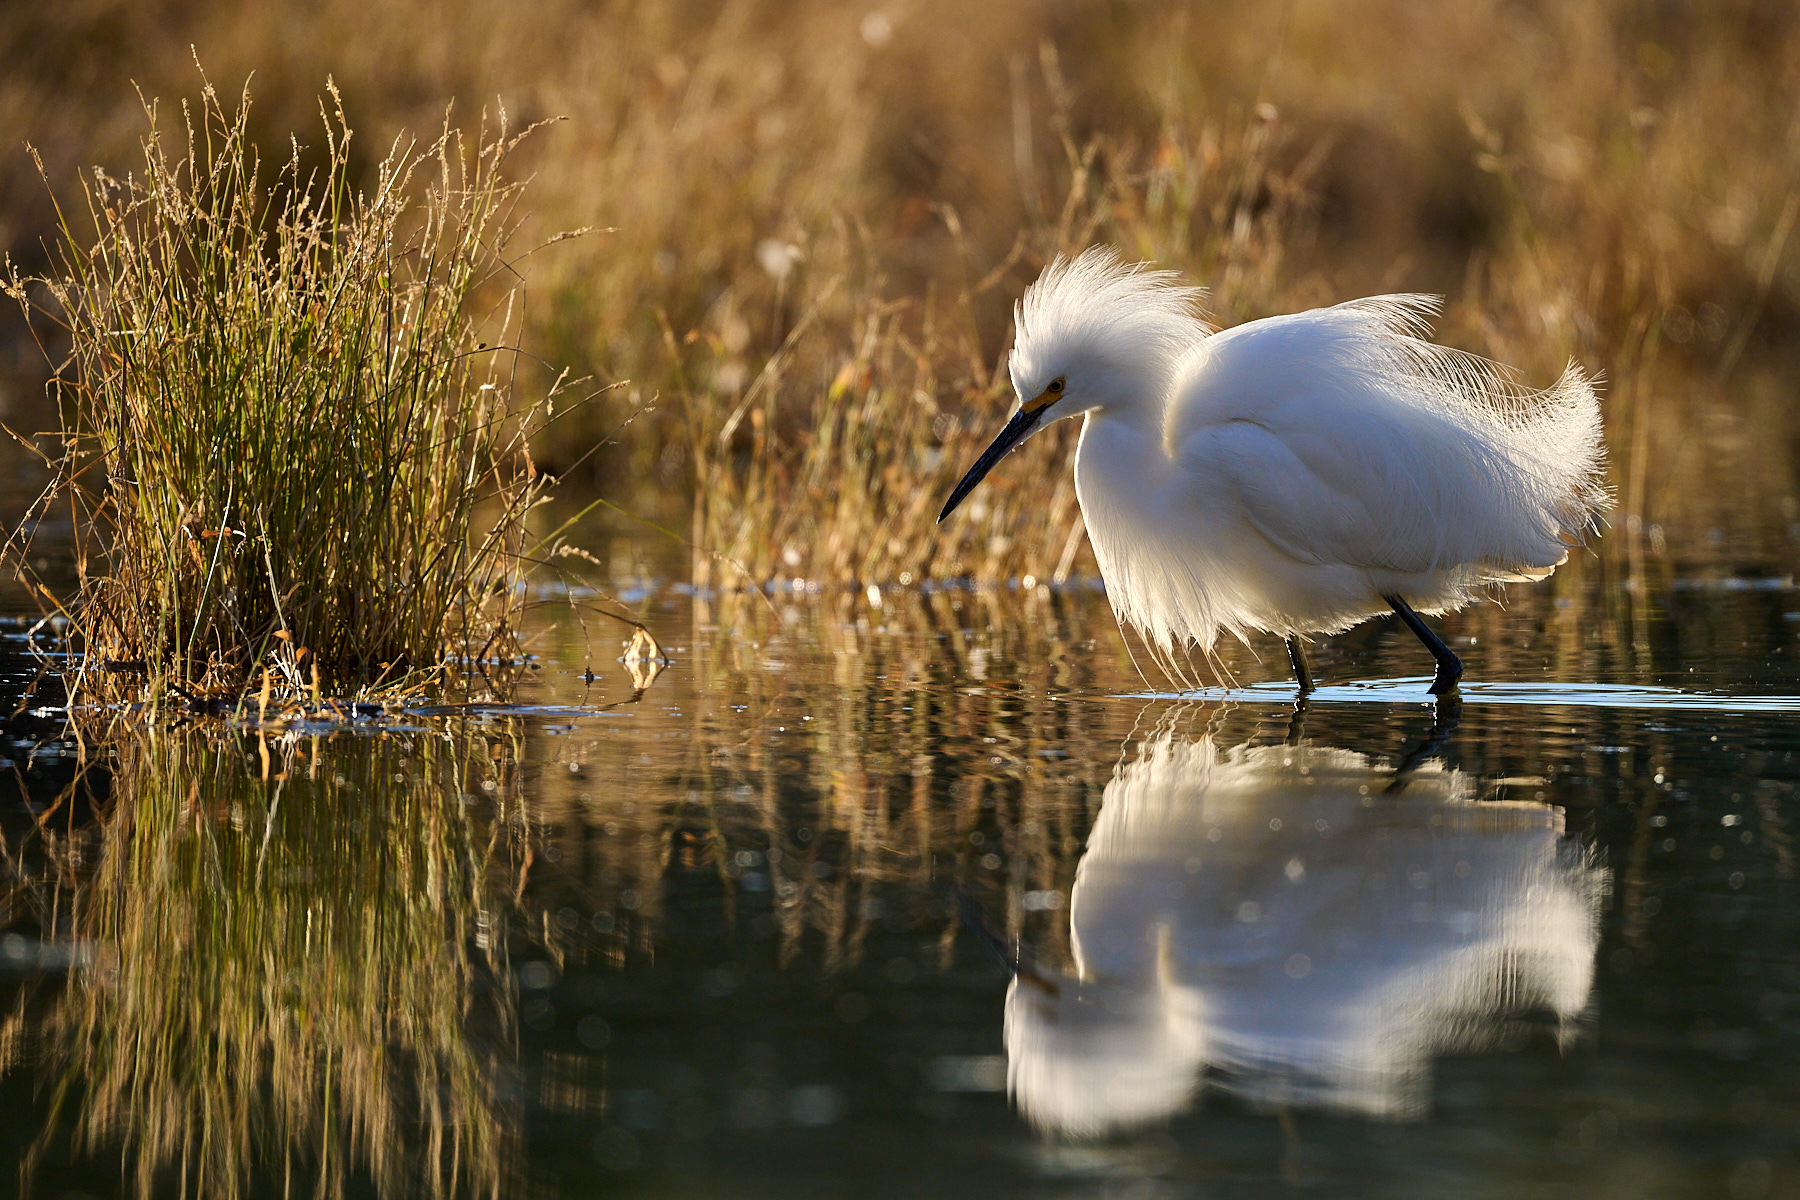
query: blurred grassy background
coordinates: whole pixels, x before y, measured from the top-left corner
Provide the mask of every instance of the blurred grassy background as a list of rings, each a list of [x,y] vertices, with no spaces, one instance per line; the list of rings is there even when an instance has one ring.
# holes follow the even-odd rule
[[[1800,320],[1800,273],[1789,243],[1800,202],[1800,12],[1776,3],[1410,4],[1089,2],[997,5],[737,1],[589,5],[563,0],[277,6],[89,0],[0,12],[0,46],[11,66],[0,84],[0,246],[36,266],[52,208],[24,147],[36,146],[59,193],[90,163],[129,171],[142,121],[133,86],[171,100],[198,93],[194,54],[225,90],[255,72],[252,127],[265,147],[319,137],[317,98],[330,74],[344,91],[366,171],[402,129],[430,134],[453,98],[463,121],[503,104],[514,123],[568,117],[527,149],[537,236],[586,225],[613,230],[549,248],[529,262],[526,346],[548,361],[605,380],[630,379],[582,434],[542,448],[551,469],[571,466],[593,440],[642,408],[609,450],[579,467],[608,499],[663,521],[692,519],[696,575],[887,580],[948,574],[1053,577],[1089,567],[1063,460],[1071,435],[1040,439],[946,532],[929,526],[945,487],[1002,414],[1011,301],[1054,251],[1106,239],[1206,282],[1220,323],[1387,290],[1446,294],[1443,339],[1504,360],[1546,383],[1569,356],[1603,373],[1620,508],[1601,555],[1622,576],[1791,572],[1794,554],[1792,350]],[[18,376],[41,370],[27,341],[6,338]]]

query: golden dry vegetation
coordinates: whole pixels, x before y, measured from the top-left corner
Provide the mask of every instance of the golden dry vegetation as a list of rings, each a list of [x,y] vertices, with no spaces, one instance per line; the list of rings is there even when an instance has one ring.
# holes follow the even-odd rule
[[[610,228],[529,259],[525,344],[550,363],[633,384],[587,431],[543,447],[551,466],[569,467],[592,440],[637,413],[592,468],[601,493],[628,508],[669,521],[692,509],[696,574],[728,584],[748,576],[878,580],[951,574],[1055,577],[1089,567],[1062,458],[1068,436],[1041,438],[944,532],[929,526],[945,487],[1009,403],[1003,366],[1010,300],[1055,251],[1105,239],[1206,282],[1220,322],[1385,290],[1436,290],[1450,299],[1441,335],[1547,381],[1569,356],[1604,374],[1620,516],[1601,550],[1617,573],[1784,571],[1792,564],[1791,410],[1782,373],[1800,307],[1790,236],[1800,205],[1799,16],[1772,3],[1408,4],[1187,4],[714,3],[577,5],[570,0],[467,0],[430,9],[333,1],[301,10],[215,4],[94,3],[14,7],[0,21],[10,62],[0,99],[7,127],[39,148],[59,189],[89,162],[126,164],[137,132],[137,87],[171,99],[198,90],[189,45],[218,81],[256,74],[255,130],[267,145],[318,137],[317,95],[335,77],[372,163],[395,131],[438,128],[444,105],[569,120],[532,148],[534,232]],[[0,182],[0,239],[27,260],[48,222],[44,190],[14,144]]]
[[[680,529],[697,578],[727,587],[695,610],[687,684],[648,741],[611,737],[417,736],[320,748],[211,730],[135,731],[117,738],[86,828],[56,811],[4,848],[15,869],[0,923],[94,950],[66,991],[0,1025],[0,1066],[41,1057],[84,1086],[78,1138],[128,1148],[140,1193],[173,1170],[228,1194],[267,1147],[336,1184],[364,1172],[393,1194],[455,1175],[481,1191],[498,1187],[514,1136],[487,1051],[509,1044],[511,1010],[474,1029],[469,1006],[505,957],[488,921],[506,920],[561,963],[654,954],[673,878],[715,875],[725,921],[738,922],[745,853],[766,873],[777,956],[851,965],[880,912],[913,903],[951,953],[955,916],[929,908],[935,885],[954,880],[1050,958],[1066,953],[1066,924],[1023,898],[1068,890],[1083,841],[1141,702],[1062,699],[1141,686],[1097,593],[1026,586],[911,595],[890,585],[946,575],[1050,580],[1091,570],[1064,460],[1072,431],[1035,441],[944,531],[930,525],[951,481],[1005,412],[1009,304],[1051,254],[1103,239],[1207,283],[1220,323],[1385,290],[1439,291],[1450,298],[1442,336],[1548,381],[1570,356],[1603,373],[1619,513],[1598,549],[1504,611],[1487,605],[1454,619],[1496,674],[1658,679],[1649,596],[1672,575],[1783,574],[1794,569],[1791,370],[1800,292],[1791,236],[1800,212],[1800,16],[1775,3],[1327,4],[717,2],[589,5],[563,0],[280,6],[89,1],[1,9],[0,245],[33,271],[55,218],[21,142],[34,145],[59,196],[96,162],[122,177],[139,158],[140,88],[170,115],[201,86],[188,47],[229,94],[254,71],[250,134],[282,162],[291,132],[321,151],[320,95],[334,78],[357,132],[351,163],[372,184],[393,136],[506,110],[512,126],[566,116],[518,151],[532,216],[515,249],[582,226],[602,230],[523,258],[522,338],[549,382],[565,366],[621,387],[578,435],[544,438],[537,459],[615,503]],[[1285,713],[1196,706],[1183,717],[1227,742],[1284,737]],[[729,586],[776,576],[878,585],[773,606]],[[1221,652],[1246,682],[1283,673],[1271,645]],[[571,664],[593,649],[564,621],[536,649]],[[1326,673],[1384,636],[1373,625],[1320,655]],[[1539,740],[1508,744],[1475,714],[1469,743],[1522,758]],[[793,670],[823,647],[837,675],[821,682]],[[617,430],[613,446],[577,467],[594,438]],[[292,1014],[331,1008],[333,1024],[304,1026]]]

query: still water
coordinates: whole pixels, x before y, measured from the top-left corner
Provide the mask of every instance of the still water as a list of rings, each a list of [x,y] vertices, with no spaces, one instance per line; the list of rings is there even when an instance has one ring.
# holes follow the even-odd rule
[[[210,721],[108,733],[97,716],[70,730],[51,697],[21,703],[4,750],[23,790],[0,808],[6,867],[0,925],[0,1151],[35,1196],[500,1194],[506,1196],[1615,1196],[1773,1197],[1800,1193],[1800,896],[1796,895],[1800,594],[1778,579],[1644,595],[1574,579],[1448,619],[1444,630],[1470,669],[1460,710],[1429,703],[1422,651],[1402,628],[1378,621],[1324,645],[1314,661],[1327,686],[1298,713],[1276,643],[1231,657],[1237,690],[1174,698],[1145,683],[1095,591],[856,591],[704,600],[663,587],[642,599],[674,662],[653,680],[626,673],[614,629],[550,619],[511,703],[418,711],[387,727],[321,724],[260,733]],[[35,668],[13,661],[9,711]]]

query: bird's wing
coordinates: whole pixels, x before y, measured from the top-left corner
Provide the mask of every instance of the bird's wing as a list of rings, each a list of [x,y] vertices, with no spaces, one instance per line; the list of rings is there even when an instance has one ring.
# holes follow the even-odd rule
[[[1575,374],[1543,394],[1513,391],[1498,367],[1414,340],[1407,331],[1425,308],[1411,298],[1383,298],[1238,326],[1208,339],[1189,366],[1164,432],[1193,486],[1210,490],[1214,503],[1236,503],[1252,529],[1298,561],[1413,574],[1470,563],[1494,576],[1552,566],[1564,555],[1559,522],[1591,513],[1599,493],[1588,478],[1598,473],[1598,412],[1589,387]],[[1519,405],[1524,416],[1506,415],[1506,405]]]
[[[1259,423],[1236,420],[1196,432],[1183,447],[1182,457],[1209,489],[1226,493],[1257,532],[1288,556],[1308,564],[1335,564],[1413,574],[1445,563],[1441,530],[1435,530],[1417,484],[1398,454],[1383,453],[1377,439],[1358,438],[1375,445],[1353,447],[1327,433],[1274,429]]]

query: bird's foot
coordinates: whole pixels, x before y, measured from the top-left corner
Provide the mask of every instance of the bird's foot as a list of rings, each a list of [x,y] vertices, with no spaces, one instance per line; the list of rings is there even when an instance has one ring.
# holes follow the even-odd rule
[[[1434,681],[1429,689],[1429,694],[1444,697],[1457,693],[1463,672],[1462,663],[1453,661],[1440,664]]]

